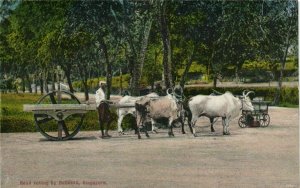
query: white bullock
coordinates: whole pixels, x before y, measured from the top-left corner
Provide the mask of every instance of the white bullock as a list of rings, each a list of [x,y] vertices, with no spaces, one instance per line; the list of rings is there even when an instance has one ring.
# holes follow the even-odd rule
[[[243,95],[239,98],[232,95],[229,91],[222,95],[216,96],[197,95],[191,98],[188,103],[188,106],[191,113],[191,119],[189,121],[189,125],[195,137],[196,136],[195,127],[196,122],[199,117],[204,116],[210,118],[212,123],[213,118],[218,117],[222,117],[223,131],[224,136],[230,134],[228,129],[230,121],[235,118],[239,116],[241,110],[249,110],[253,112],[254,108],[248,95],[253,91],[249,91],[246,95],[244,90]]]

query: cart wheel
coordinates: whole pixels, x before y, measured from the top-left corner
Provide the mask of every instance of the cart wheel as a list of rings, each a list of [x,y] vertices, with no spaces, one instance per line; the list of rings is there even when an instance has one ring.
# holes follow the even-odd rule
[[[267,114],[263,114],[260,118],[260,123],[261,127],[267,127],[269,125],[270,121],[270,116]]]
[[[39,113],[34,114],[34,118],[38,131],[43,135],[50,140],[66,140],[71,138],[75,136],[79,131],[84,119],[84,114],[73,114],[69,116],[65,119],[60,121],[54,119],[51,115]],[[69,92],[65,91],[54,91],[47,94],[40,98],[37,104],[80,104],[80,101],[76,97],[76,96]],[[59,110],[55,112],[59,114]]]
[[[246,120],[245,116],[241,116],[238,121],[238,123],[241,128],[245,128],[246,126]]]

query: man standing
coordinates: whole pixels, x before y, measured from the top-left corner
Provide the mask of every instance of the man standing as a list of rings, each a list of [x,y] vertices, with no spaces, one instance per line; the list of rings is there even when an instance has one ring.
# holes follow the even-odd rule
[[[104,101],[105,101],[105,95],[104,91],[106,83],[104,81],[100,81],[99,83],[99,87],[100,87],[96,92],[96,96],[95,94],[97,108],[98,108],[101,102]]]
[[[113,116],[111,112],[110,111],[108,101],[106,101],[105,96],[104,90],[106,82],[100,81],[99,84],[100,88],[96,91],[96,95],[95,96],[97,108],[98,114],[99,122],[101,133],[101,138],[108,138],[112,137],[108,134],[108,130],[111,123],[113,119]],[[104,132],[104,123],[106,123],[106,129]]]

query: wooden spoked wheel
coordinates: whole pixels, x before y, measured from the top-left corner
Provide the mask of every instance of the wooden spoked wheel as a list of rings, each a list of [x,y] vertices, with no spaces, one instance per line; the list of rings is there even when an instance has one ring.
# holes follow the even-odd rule
[[[39,132],[47,138],[47,139],[56,141],[69,139],[73,137],[78,133],[83,122],[84,117],[83,113],[66,114],[66,110],[55,110],[54,112],[50,113],[39,111],[34,114],[34,118],[36,126]],[[47,94],[40,98],[37,104],[80,104],[80,102],[75,95],[67,91],[54,91]]]
[[[269,125],[270,121],[270,116],[267,114],[262,114],[260,118],[260,126],[263,127],[267,127]]]
[[[245,128],[247,126],[246,123],[246,119],[244,115],[243,115],[239,118],[238,123],[241,128]]]

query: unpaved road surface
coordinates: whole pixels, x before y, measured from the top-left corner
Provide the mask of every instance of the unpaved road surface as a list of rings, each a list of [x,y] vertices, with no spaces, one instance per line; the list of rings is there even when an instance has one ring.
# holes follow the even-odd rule
[[[299,109],[270,108],[271,124],[266,128],[238,128],[237,119],[232,122],[230,128],[231,136],[223,136],[220,121],[215,125],[216,133],[210,133],[209,120],[205,118],[199,118],[198,126],[199,137],[194,138],[188,131],[186,135],[182,135],[179,128],[175,129],[175,138],[168,138],[166,130],[159,130],[159,134],[150,134],[151,138],[147,139],[145,135],[140,141],[131,131],[128,135],[118,136],[117,132],[112,132],[113,138],[104,140],[99,138],[99,132],[81,132],[72,140],[61,142],[47,141],[38,133],[1,134],[1,187],[5,188],[48,187],[159,187],[235,187],[239,188],[258,187],[284,187],[299,187]]]

